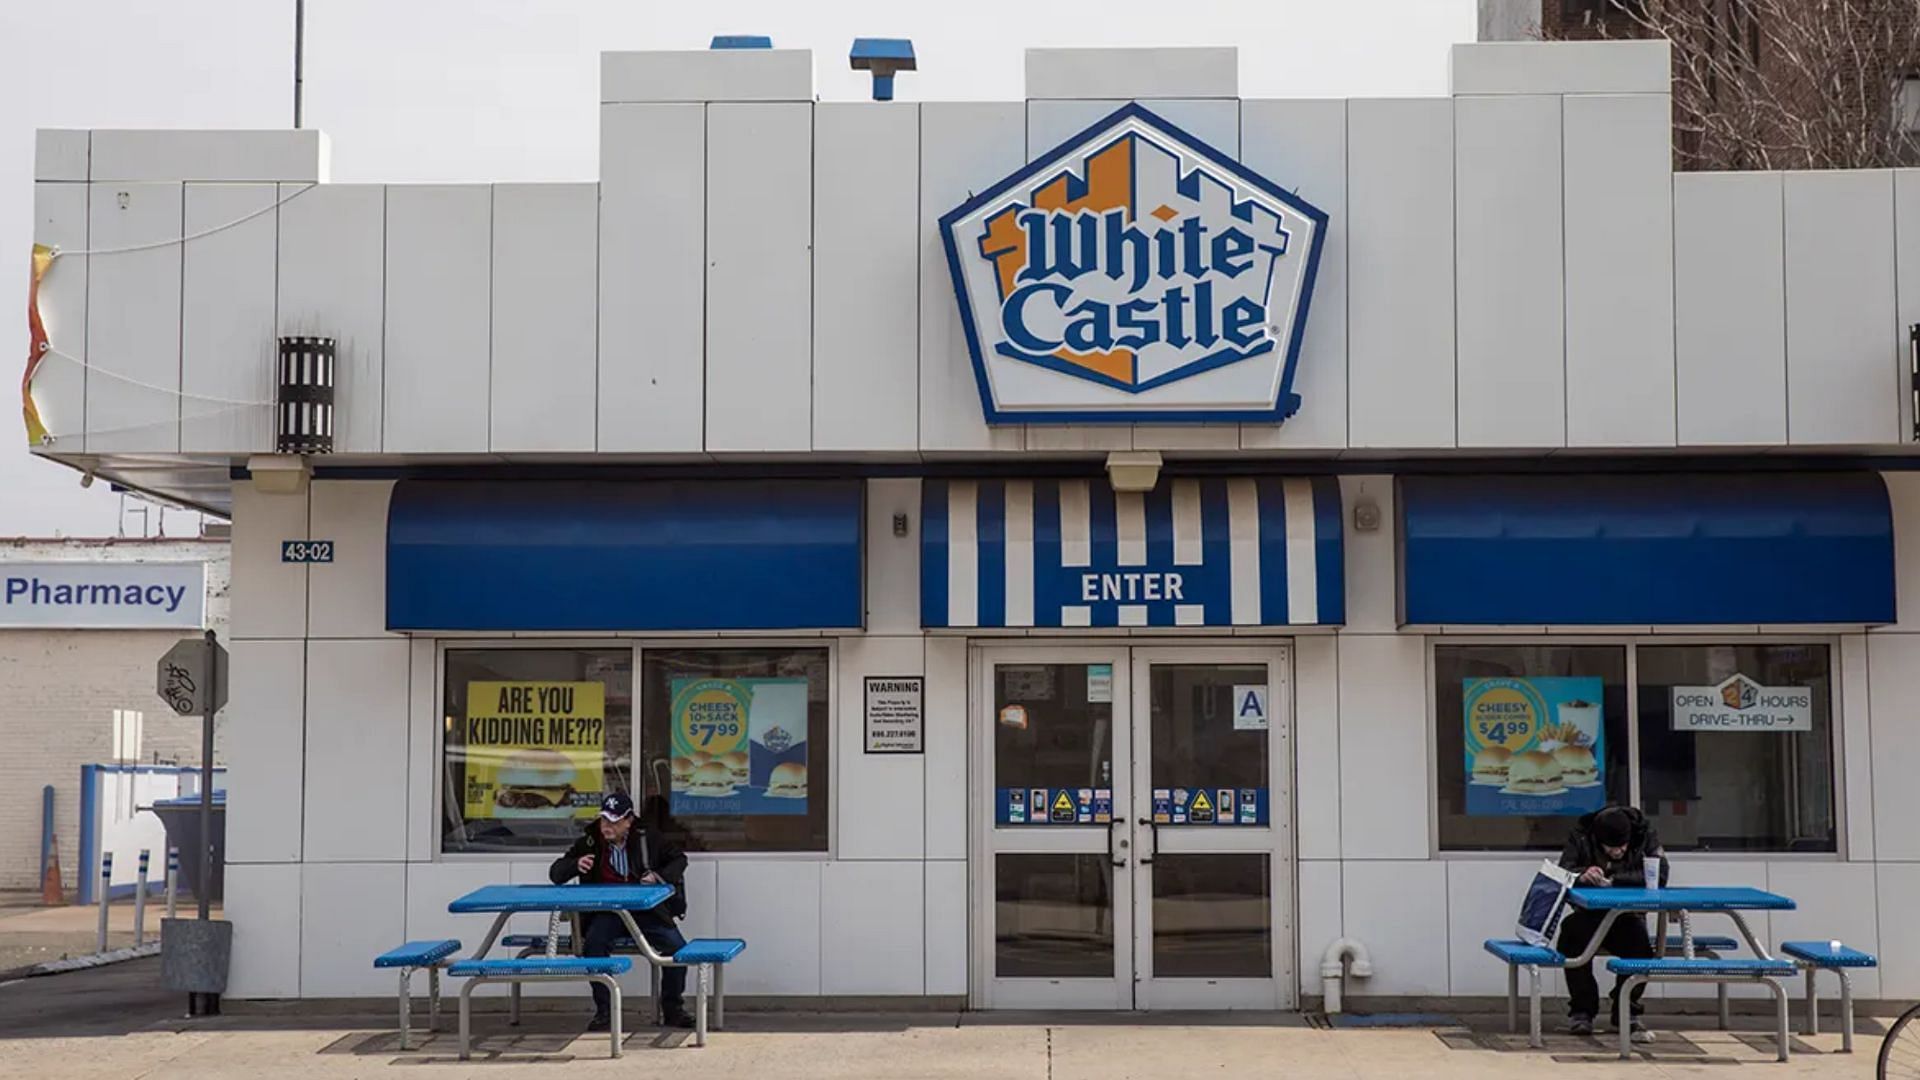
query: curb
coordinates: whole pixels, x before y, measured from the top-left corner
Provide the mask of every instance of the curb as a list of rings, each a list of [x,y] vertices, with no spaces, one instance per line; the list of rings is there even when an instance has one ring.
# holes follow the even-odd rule
[[[151,942],[145,945],[65,958],[8,970],[0,971],[0,982],[9,982],[29,978],[105,966],[161,954],[160,942]]]

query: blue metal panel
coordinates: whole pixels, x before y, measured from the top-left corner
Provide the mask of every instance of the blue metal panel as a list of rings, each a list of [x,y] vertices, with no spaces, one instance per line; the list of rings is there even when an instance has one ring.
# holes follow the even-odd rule
[[[1887,492],[1877,472],[1834,473],[1405,477],[1400,482],[1404,622],[1418,625],[1888,623],[1895,619],[1893,530]]]
[[[401,481],[393,493],[388,522],[387,623],[390,630],[694,630],[856,628],[862,625],[862,489],[858,480],[757,482],[525,482]]]

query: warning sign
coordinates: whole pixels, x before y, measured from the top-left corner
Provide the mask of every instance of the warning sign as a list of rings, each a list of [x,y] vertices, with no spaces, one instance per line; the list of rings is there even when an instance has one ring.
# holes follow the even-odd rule
[[[1075,823],[1077,815],[1077,808],[1072,793],[1065,789],[1061,789],[1052,803],[1050,816],[1052,821],[1056,823]]]
[[[1193,823],[1211,823],[1214,819],[1214,808],[1205,789],[1196,792],[1189,807],[1188,816]]]

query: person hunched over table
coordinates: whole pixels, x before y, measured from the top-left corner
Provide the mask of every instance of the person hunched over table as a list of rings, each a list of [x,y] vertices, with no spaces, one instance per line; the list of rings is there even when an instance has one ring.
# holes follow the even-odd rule
[[[637,822],[630,797],[617,791],[603,798],[599,815],[587,824],[582,836],[550,867],[550,878],[555,885],[577,878],[589,884],[670,884],[674,889],[673,897],[655,909],[633,913],[634,922],[655,950],[670,957],[686,944],[674,921],[686,913],[684,874],[687,862],[683,849],[669,840],[656,822]],[[613,941],[628,935],[625,922],[614,912],[588,912],[581,917],[582,956],[599,957],[609,956]],[[687,969],[669,966],[661,971],[661,1011],[667,1026],[691,1029],[695,1023],[683,1006]],[[595,982],[590,985],[595,1009],[588,1031],[605,1031],[610,1025],[608,989]]]
[[[1646,888],[1644,859],[1660,857],[1659,881],[1651,887],[1664,887],[1669,869],[1655,829],[1639,809],[1611,804],[1579,819],[1572,829],[1560,859],[1560,866],[1576,875],[1576,887]],[[1564,969],[1569,993],[1569,1032],[1578,1035],[1592,1035],[1598,1007],[1598,985],[1591,963]],[[1643,914],[1622,913],[1615,919],[1601,948],[1607,953],[1618,958],[1646,959],[1656,955]],[[1557,948],[1570,959],[1584,952],[1603,919],[1604,912],[1575,909],[1564,915]],[[1640,1023],[1645,982],[1633,989],[1630,1004],[1633,1040],[1650,1042],[1653,1034]],[[1617,1024],[1620,977],[1616,977],[1606,1016]]]

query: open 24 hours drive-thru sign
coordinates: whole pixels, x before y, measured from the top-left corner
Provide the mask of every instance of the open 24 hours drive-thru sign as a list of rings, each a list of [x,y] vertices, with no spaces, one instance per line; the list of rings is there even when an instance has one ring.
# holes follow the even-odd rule
[[[944,216],[940,227],[988,423],[1084,421],[1283,421],[1301,406],[1291,387],[1327,222],[1323,212],[1137,104],[1127,105]]]

